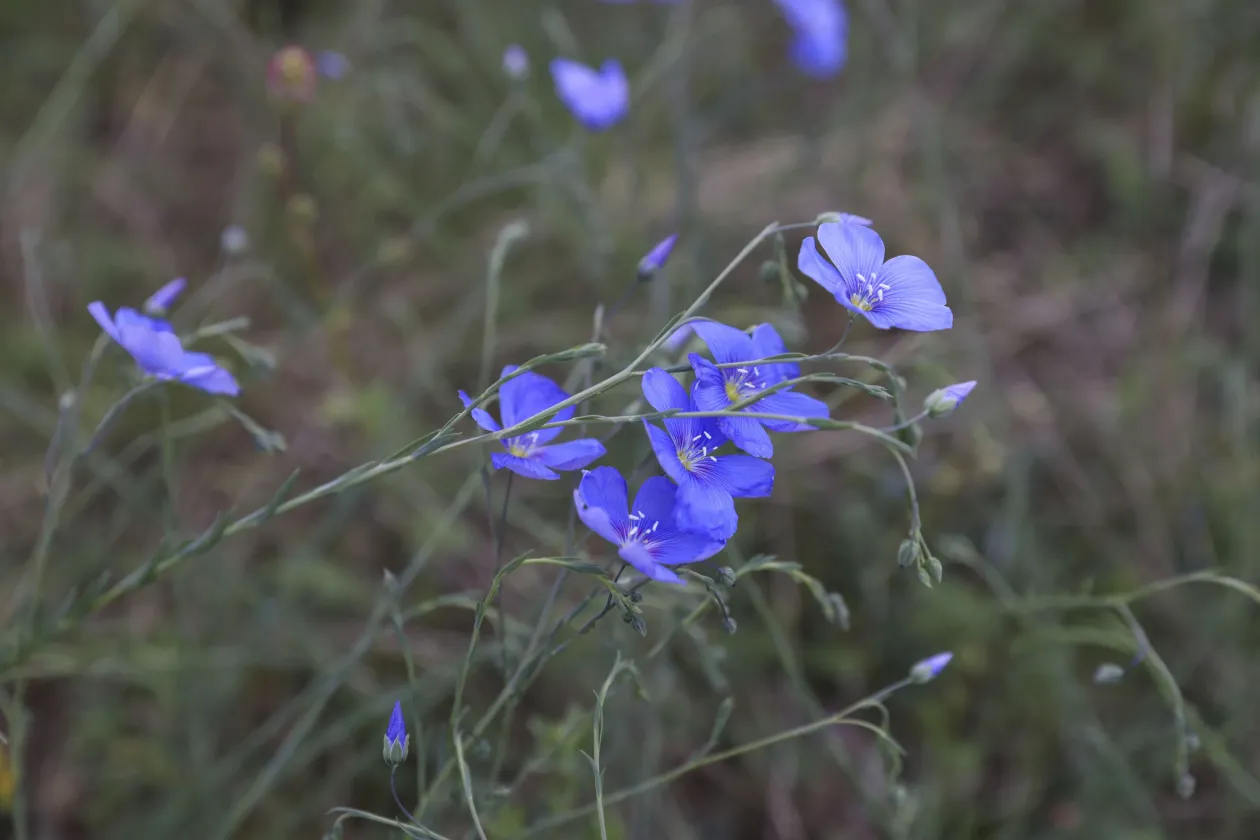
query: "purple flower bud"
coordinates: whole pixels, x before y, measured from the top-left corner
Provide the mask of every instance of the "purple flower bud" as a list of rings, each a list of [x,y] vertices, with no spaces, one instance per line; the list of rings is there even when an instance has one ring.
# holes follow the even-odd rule
[[[924,407],[930,417],[940,417],[952,413],[967,397],[976,385],[976,381],[967,381],[939,389],[929,394],[924,403]]]
[[[910,669],[909,676],[912,681],[918,683],[926,683],[938,676],[953,658],[953,652],[943,652],[930,657],[917,663]]]
[[[166,284],[154,293],[145,301],[143,308],[146,313],[153,315],[163,315],[167,311],[184,289],[186,285],[186,279],[182,277],[177,277]]]
[[[519,81],[528,77],[530,70],[530,62],[528,54],[519,44],[512,44],[505,49],[502,59],[502,64],[504,72],[510,79]]]
[[[640,281],[650,280],[662,268],[669,258],[677,239],[677,234],[672,234],[655,245],[639,262],[637,273]]]
[[[409,735],[406,730],[400,701],[396,701],[384,736],[383,757],[386,763],[392,766],[397,766],[407,759],[409,744]]]

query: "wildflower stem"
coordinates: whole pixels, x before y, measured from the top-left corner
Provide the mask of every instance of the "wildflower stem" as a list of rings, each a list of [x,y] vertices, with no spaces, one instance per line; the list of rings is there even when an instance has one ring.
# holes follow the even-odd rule
[[[877,707],[890,695],[914,683],[910,678],[904,678],[874,693],[827,717],[719,752],[697,757],[656,776],[601,798],[604,807],[615,805],[668,784],[696,770],[823,730],[834,725],[850,725],[868,729],[875,727],[860,719],[849,720],[851,716],[863,709]],[[545,836],[554,829],[591,815],[598,809],[595,802],[576,809],[542,819],[517,836],[517,840],[538,836]]]
[[[837,353],[844,343],[857,317],[855,313],[851,313],[845,328],[839,340],[825,355]]]
[[[397,765],[391,769],[390,778],[390,788],[395,802],[400,811],[404,815],[413,823],[420,826],[420,823],[402,803],[396,789],[396,779]]]
[[[501,570],[503,561],[503,551],[505,546],[507,521],[514,475],[511,471],[507,471],[507,476],[502,504],[497,526],[494,531],[495,554],[494,565],[496,574]],[[500,647],[502,672],[506,675],[508,670],[508,638],[503,599],[503,594],[500,590],[497,602],[499,632],[503,634],[503,641]]]

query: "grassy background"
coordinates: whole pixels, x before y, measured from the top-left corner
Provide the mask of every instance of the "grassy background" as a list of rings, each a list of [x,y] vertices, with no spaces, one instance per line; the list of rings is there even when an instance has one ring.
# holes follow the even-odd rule
[[[493,367],[588,341],[594,305],[621,295],[639,256],[666,231],[683,233],[669,272],[608,324],[616,352],[648,338],[765,225],[843,209],[873,218],[893,253],[918,253],[937,269],[958,319],[953,332],[923,336],[855,328],[850,348],[897,362],[915,395],[963,378],[982,384],[958,416],[930,426],[914,466],[928,539],[947,565],[944,584],[928,591],[896,566],[907,517],[901,473],[885,453],[846,433],[822,432],[780,441],[775,498],[746,505],[727,563],[765,552],[798,561],[849,601],[853,627],[844,633],[787,577],[750,577],[731,592],[734,637],[709,613],[646,659],[689,604],[650,592],[645,641],[612,617],[554,661],[523,698],[504,737],[507,773],[554,747],[545,769],[507,796],[488,783],[498,731],[471,758],[488,836],[507,839],[541,815],[590,801],[589,709],[617,649],[638,656],[649,704],[622,690],[609,700],[604,759],[608,791],[674,766],[705,741],[723,695],[736,701],[723,744],[796,726],[900,677],[913,661],[943,648],[957,652],[946,677],[892,700],[893,729],[910,751],[895,790],[872,738],[854,729],[794,742],[710,768],[610,811],[609,835],[624,838],[1251,838],[1260,833],[1257,605],[1221,587],[1181,587],[1132,604],[1154,654],[1116,686],[1091,683],[1096,665],[1132,656],[1135,636],[1115,611],[1053,598],[1132,592],[1149,583],[1208,568],[1260,581],[1260,181],[1260,6],[1246,0],[853,0],[849,66],[838,81],[808,82],[784,61],[787,32],[770,1],[699,0],[688,8],[527,0],[46,2],[0,4],[0,273],[0,586],[15,617],[46,494],[43,461],[66,393],[99,333],[83,309],[90,300],[135,304],[176,273],[192,283],[175,321],[184,327],[247,314],[253,366],[237,355],[242,410],[287,440],[283,453],[263,453],[234,419],[186,389],[132,406],[77,475],[41,590],[50,607],[103,572],[140,566],[163,538],[198,533],[222,510],[252,511],[298,469],[305,488],[395,450],[458,411],[456,388],[478,388],[487,255],[504,224],[523,218],[531,231],[505,261]],[[448,704],[472,617],[465,607],[489,585],[495,562],[477,451],[461,450],[300,509],[227,541],[5,668],[5,693],[23,679],[32,721],[22,775],[34,837],[319,837],[337,804],[393,813],[378,741],[395,695],[423,725],[431,767],[449,755]],[[621,59],[634,80],[632,117],[609,134],[584,138],[552,95],[545,64],[554,55]],[[735,324],[775,320],[795,347],[821,351],[840,337],[843,313],[815,288],[799,316],[751,260],[727,283],[710,312]],[[286,42],[345,52],[354,72],[286,115],[266,97],[266,61]],[[562,550],[567,487],[517,482],[506,552]],[[469,599],[397,627],[380,612],[382,571],[413,576],[403,608],[457,592]],[[503,598],[509,617],[530,623],[555,574],[531,569],[510,577]],[[114,350],[80,401],[84,418],[98,418],[126,386],[126,365]],[[1174,683],[1202,747],[1189,758],[1195,795],[1179,797]],[[433,826],[456,838],[469,828],[456,789],[427,804]],[[516,91],[501,77],[500,52],[512,41],[530,50],[535,73]],[[493,660],[474,670],[467,699],[479,715],[502,686]],[[218,236],[231,223],[250,232],[249,252],[225,256]],[[884,425],[887,409],[855,398],[836,413]],[[641,442],[619,436],[609,458],[626,467],[643,454]],[[598,837],[586,819],[546,836]],[[388,828],[352,823],[346,837],[387,837]],[[399,772],[404,800],[415,801],[416,767]]]

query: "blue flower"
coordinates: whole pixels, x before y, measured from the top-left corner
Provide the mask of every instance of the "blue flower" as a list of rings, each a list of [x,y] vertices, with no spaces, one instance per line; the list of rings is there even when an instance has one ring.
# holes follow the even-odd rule
[[[209,393],[236,396],[239,392],[239,386],[231,374],[217,364],[209,354],[187,351],[166,322],[145,316],[128,307],[120,308],[112,318],[102,302],[96,301],[88,305],[88,311],[108,335],[131,355],[143,372],[162,380],[176,380]]]
[[[518,44],[512,44],[505,49],[502,58],[502,65],[504,72],[510,79],[521,80],[529,76],[530,63],[528,54],[523,47]]]
[[[186,286],[186,279],[182,277],[177,277],[164,285],[147,299],[143,305],[144,311],[151,315],[160,315],[165,314]],[[171,331],[168,324],[166,330]]]
[[[612,59],[606,60],[598,71],[581,63],[567,59],[557,58],[552,61],[550,67],[557,95],[579,121],[589,130],[595,132],[606,130],[623,119],[628,112],[629,102],[629,86],[627,78],[619,62]]]
[[[579,516],[590,529],[617,547],[620,558],[650,579],[680,584],[683,580],[668,567],[704,560],[719,552],[726,544],[699,534],[683,532],[673,523],[677,488],[666,478],[658,476],[646,479],[640,488],[631,511],[628,507],[628,488],[625,480],[615,468],[603,466],[584,473],[578,487],[574,492],[574,502]]]
[[[721,368],[693,352],[688,358],[698,379],[693,391],[696,403],[702,411],[720,411],[770,386],[800,376],[799,364],[791,363],[741,365]],[[707,320],[698,320],[691,324],[696,334],[704,340],[717,363],[734,365],[785,353],[782,339],[770,324],[761,324],[749,334],[730,326]],[[809,431],[815,427],[793,421],[724,417],[719,419],[719,428],[737,447],[759,459],[773,456],[773,446],[766,429],[781,432]],[[787,388],[768,394],[742,411],[806,418],[830,416],[826,403]]]
[[[383,748],[383,757],[386,762],[395,767],[406,760],[409,746],[409,734],[407,733],[400,701],[396,701],[391,714],[384,737]]]
[[[941,417],[951,413],[964,401],[977,384],[974,380],[951,385],[937,390],[928,395],[924,402],[924,408],[931,417]]]
[[[881,329],[893,327],[914,331],[934,331],[952,327],[953,315],[947,305],[944,292],[932,269],[918,257],[903,255],[884,262],[884,242],[874,230],[854,224],[827,223],[818,227],[818,239],[831,263],[823,259],[813,237],[807,237],[802,244],[798,258],[798,269],[825,288],[846,308],[865,317],[874,326]]]
[[[493,453],[490,458],[495,469],[506,468],[527,478],[553,480],[560,478],[556,470],[565,471],[580,469],[605,454],[605,447],[596,439],[581,439],[562,444],[546,445],[561,433],[562,428],[549,428],[502,440],[508,453]],[[514,426],[567,399],[570,395],[548,377],[528,371],[502,384],[499,392],[500,412],[504,427]],[[502,428],[488,412],[476,407],[471,413],[475,422],[485,431],[496,432]],[[561,421],[573,418],[575,408],[570,406],[556,413],[552,420]],[[473,402],[463,390],[458,394],[466,408]],[[514,365],[508,365],[501,371],[504,378],[519,368]]]
[[[847,56],[847,12],[839,0],[775,0],[795,34],[790,49],[790,58],[803,73],[818,78],[829,78],[838,74],[843,67]]]
[[[637,270],[638,277],[642,280],[650,279],[664,266],[673,250],[678,234],[671,234],[657,244],[640,260]]]
[[[678,486],[675,522],[681,530],[703,534],[715,540],[727,540],[736,532],[738,520],[733,499],[737,497],[765,497],[771,494],[774,481],[774,467],[766,461],[743,454],[714,454],[727,441],[713,418],[665,418],[664,431],[644,420],[652,447],[663,470]],[[647,400],[658,411],[679,410],[698,411],[695,400],[674,377],[662,369],[653,367],[644,374],[641,387]]]

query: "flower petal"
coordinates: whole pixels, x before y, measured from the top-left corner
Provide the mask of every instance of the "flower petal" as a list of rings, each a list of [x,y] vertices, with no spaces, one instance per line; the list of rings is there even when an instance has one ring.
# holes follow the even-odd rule
[[[873,325],[882,329],[893,327],[914,331],[932,331],[952,328],[953,319],[952,312],[947,306],[945,293],[931,268],[918,257],[903,255],[888,261],[878,273],[878,282],[887,285],[883,299],[866,315]]]
[[[715,361],[720,364],[745,361],[757,358],[753,342],[747,333],[728,325],[709,320],[698,320],[693,323],[694,330],[706,344]]]
[[[759,421],[753,418],[740,418],[725,417],[720,420],[720,426],[723,432],[737,447],[750,455],[760,458],[768,458],[773,456],[773,445],[768,434]]]
[[[89,312],[107,335],[116,342],[121,343],[118,331],[112,318],[103,303],[98,300],[89,304],[87,308]]]
[[[787,349],[780,335],[770,323],[762,323],[754,329],[751,336],[757,358],[765,358],[786,353]],[[758,366],[763,383],[771,384],[800,376],[800,365],[795,363],[781,363],[777,364],[764,364]]]
[[[536,457],[525,458],[506,453],[491,453],[491,463],[495,469],[505,468],[517,474],[527,478],[543,480],[555,480],[560,478],[559,474],[551,470]]]
[[[733,497],[767,497],[772,494],[775,472],[773,465],[768,461],[745,455],[725,455],[718,458],[717,462],[706,472],[706,479]]]
[[[494,432],[499,431],[501,427],[487,411],[481,408],[473,408],[470,413],[474,421],[482,429],[489,432]],[[465,408],[471,407],[473,401],[465,391],[461,390],[457,393]]]
[[[620,121],[626,114],[629,104],[629,90],[628,81],[620,64],[613,60],[606,61],[599,71],[575,61],[556,57],[551,63],[550,67],[557,96],[583,125],[590,131],[602,131]]]
[[[176,299],[182,292],[186,285],[186,279],[182,277],[177,277],[164,285],[150,296],[144,303],[143,308],[146,312],[162,313],[169,309]]]
[[[663,582],[680,584],[684,581],[675,573],[658,562],[643,544],[636,542],[632,542],[622,547],[618,553],[622,559],[648,578]]]
[[[679,565],[707,559],[721,551],[726,545],[725,541],[711,539],[703,535],[678,531],[672,531],[662,534],[658,533],[658,538],[650,544],[649,550],[658,563],[665,565]]]
[[[658,411],[679,410],[687,410],[690,406],[690,399],[686,389],[676,378],[661,368],[657,367],[648,370],[642,377],[642,391],[649,404]]]
[[[128,308],[122,308],[116,313],[114,322],[119,335],[119,342],[133,357],[143,371],[162,378],[171,378],[184,372],[183,361],[185,352],[178,338],[171,332],[155,330],[148,318]]]
[[[749,410],[767,414],[775,414],[809,418],[830,416],[830,410],[826,403],[807,395],[790,390],[785,390],[766,395],[756,403],[749,407]],[[762,422],[768,429],[778,432],[795,432],[817,430],[814,426],[808,424],[777,420],[763,420]]]
[[[677,442],[667,433],[644,420],[644,425],[652,448],[661,467],[670,478],[677,482],[681,482],[688,475],[679,458]]]
[[[574,502],[579,516],[586,525],[608,541],[619,545],[622,541],[622,535],[629,527],[628,510],[628,489],[624,478],[614,467],[602,466],[584,473],[574,494]]]
[[[664,477],[654,476],[645,480],[636,495],[631,512],[636,518],[636,522],[648,527],[659,521],[661,527],[667,527],[672,520],[677,489],[673,482]]]
[[[500,390],[500,413],[504,428],[510,427],[530,418],[571,396],[550,378],[528,371],[503,384]],[[533,441],[538,444],[546,443],[558,436],[563,429],[552,428],[535,430]],[[571,419],[575,412],[575,406],[570,406],[556,413],[551,419],[556,422]],[[518,370],[517,366],[509,365],[503,369],[502,377]]]
[[[194,368],[180,375],[179,380],[192,387],[197,388],[207,393],[237,396],[241,390],[238,383],[230,372],[216,364],[210,367]]]
[[[579,439],[573,441],[540,447],[536,450],[535,457],[544,464],[554,470],[566,471],[580,469],[604,455],[606,451],[602,443],[595,439]]]
[[[819,252],[814,237],[806,237],[801,246],[798,256],[797,267],[800,272],[816,282],[834,296],[841,296],[845,287],[843,279],[833,265],[825,260]]]
[[[872,229],[858,225],[839,223],[826,223],[818,227],[818,239],[842,280],[843,287],[835,292],[838,299],[848,299],[854,292],[865,291],[866,284],[883,266],[885,249],[881,237]]]
[[[735,534],[738,524],[738,519],[733,499],[722,487],[693,477],[680,482],[674,514],[674,522],[680,531],[697,534],[716,540],[726,540]]]
[[[697,354],[692,353],[687,356],[697,378],[697,382],[693,387],[693,394],[702,410],[719,410],[714,408],[706,408],[697,393],[698,388],[715,388],[719,391],[724,391],[724,378],[721,370],[708,360]],[[728,404],[729,400],[724,405]]]

